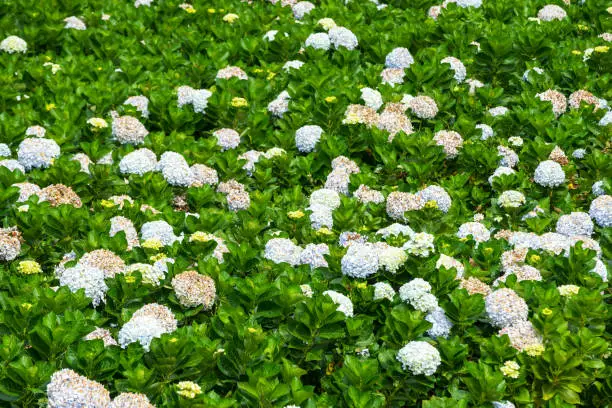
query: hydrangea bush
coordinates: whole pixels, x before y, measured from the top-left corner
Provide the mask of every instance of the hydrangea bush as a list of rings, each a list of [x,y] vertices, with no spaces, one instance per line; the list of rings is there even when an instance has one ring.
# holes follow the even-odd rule
[[[612,398],[610,291],[608,280],[612,247],[612,90],[610,86],[612,10],[605,1],[465,0],[251,0],[97,0],[45,2],[24,0],[3,2],[0,25],[0,407],[236,407],[327,408],[608,407]]]

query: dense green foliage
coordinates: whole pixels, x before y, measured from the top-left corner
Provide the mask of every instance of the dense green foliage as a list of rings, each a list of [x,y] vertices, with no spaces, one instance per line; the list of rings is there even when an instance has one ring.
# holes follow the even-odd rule
[[[115,0],[5,0],[0,8],[0,38],[16,35],[27,41],[27,53],[0,52],[0,143],[7,143],[14,160],[29,126],[41,125],[62,150],[50,167],[14,172],[0,165],[0,228],[16,227],[22,239],[19,257],[0,263],[0,406],[27,407],[47,406],[47,386],[53,373],[66,367],[105,386],[113,397],[122,392],[143,393],[158,407],[360,407],[491,407],[493,402],[509,401],[518,407],[608,407],[612,398],[610,291],[605,275],[612,253],[612,230],[594,219],[593,243],[572,245],[564,254],[531,247],[523,261],[540,272],[542,280],[496,279],[503,274],[502,255],[514,247],[499,231],[554,232],[561,215],[587,212],[596,196],[591,186],[601,180],[602,197],[612,192],[611,126],[599,123],[608,110],[584,103],[556,117],[549,103],[535,96],[551,88],[567,96],[581,89],[612,102],[612,52],[600,34],[612,31],[612,15],[604,0],[559,5],[568,13],[562,21],[530,21],[547,2],[540,0],[484,0],[480,8],[448,4],[436,20],[427,16],[434,0],[389,0],[385,9],[369,1],[313,0],[316,8],[297,22],[291,8],[261,0],[193,0],[191,10],[179,7],[180,0],[155,0],[150,7]],[[353,159],[361,171],[350,176],[350,193],[363,184],[388,196],[393,192],[416,192],[430,185],[441,185],[453,201],[447,213],[432,205],[406,213],[403,222],[391,218],[384,203],[364,203],[348,193],[333,212],[333,228],[312,228],[308,201],[312,192],[324,188],[334,157]],[[397,221],[434,236],[434,249],[427,257],[409,253],[395,273],[383,268],[364,279],[348,276],[341,265],[347,249],[338,243],[341,232],[354,231],[374,242],[385,240],[375,233]],[[174,260],[159,286],[143,283],[141,273],[120,273],[106,280],[105,301],[95,307],[83,291],[61,286],[54,270],[68,252],[77,256],[105,248],[120,256],[126,264],[150,263],[162,253]],[[464,266],[463,278],[476,277],[491,288],[511,288],[528,304],[530,321],[542,338],[543,351],[532,354],[518,350],[491,324],[483,296],[459,287],[458,271],[437,265],[441,253],[454,258]],[[166,151],[180,152],[190,165],[202,163],[216,170],[220,181],[238,180],[251,197],[248,210],[230,211],[226,196],[213,185],[185,187],[170,185],[160,172],[122,175],[118,163],[129,153],[144,146],[160,157]],[[390,143],[387,131],[363,124],[344,124],[348,105],[360,103],[363,86],[378,90],[386,103],[400,102],[405,94],[430,96],[440,110],[433,119],[420,119],[408,111],[414,133],[399,132]],[[82,338],[100,326],[116,337],[135,311],[150,302],[170,307],[179,328],[152,340],[149,352],[136,341],[124,348]],[[416,277],[426,280],[453,327],[448,336],[431,337],[426,313],[399,299],[374,299],[374,282],[388,282],[396,290]],[[112,216],[131,219],[137,231],[148,221],[165,220],[185,239],[157,250],[137,245],[129,251],[125,232],[109,236]],[[301,245],[328,244],[327,267],[278,263],[263,257],[268,240],[281,237]],[[217,295],[213,308],[183,306],[172,287],[173,276],[192,269],[213,279]],[[356,49],[301,50],[310,33],[325,31],[317,22],[325,17],[352,31],[360,42]],[[440,352],[441,363],[434,375],[414,375],[397,360],[398,351],[411,341],[427,341]],[[69,186],[80,198],[83,206],[59,205],[32,196],[20,203],[18,183],[27,182],[43,187],[55,184]],[[111,111],[138,118],[150,132],[139,146],[118,143],[112,136]],[[566,154],[565,182],[553,189],[534,183],[534,171],[557,146]],[[414,58],[401,84],[393,86],[380,82],[386,56],[396,47],[408,47]],[[177,87],[211,90],[205,114],[177,104]],[[305,125],[320,125],[324,132],[314,151],[304,154],[296,149],[295,131]],[[456,130],[464,140],[456,158],[449,158],[433,138],[440,130]],[[513,149],[520,159],[513,173],[487,181],[499,165],[499,145]],[[492,236],[480,242],[456,236],[460,225],[473,221],[477,213]],[[469,77],[485,84],[472,92],[441,59],[450,56],[461,59]],[[239,156],[252,149],[264,152],[273,147],[284,149],[283,155],[260,158],[250,176]],[[233,128],[242,136],[238,148],[222,151],[212,133],[221,128]],[[212,255],[216,244],[188,239],[199,230],[222,238],[228,250],[221,262]],[[506,190],[519,190],[527,199],[518,209],[499,206],[498,197]],[[355,308],[352,317],[339,312],[327,289],[347,295]],[[278,118],[267,107],[285,89],[291,97],[287,112]],[[249,79],[216,79],[217,71],[228,66],[242,67]],[[194,381],[203,391],[191,399],[177,393],[177,382]],[[149,98],[148,117],[123,101],[137,94]],[[79,15],[87,30],[64,29],[64,18]],[[43,272],[24,275],[22,261],[38,261]],[[500,371],[509,360],[521,366],[516,379]],[[84,152],[91,160],[88,174],[72,156]],[[476,124],[489,124],[496,134],[484,141]],[[579,285],[578,294],[561,296],[558,286]],[[386,243],[402,248],[407,236],[387,237]],[[98,116],[110,125],[100,130],[87,122]],[[129,195],[134,203],[113,203],[110,196]],[[282,69],[289,59],[306,63],[299,69]],[[510,111],[495,117],[487,110],[502,105]],[[604,276],[593,273],[597,258],[604,267]],[[263,38],[268,30],[279,30],[273,42]],[[95,164],[110,152],[114,164]],[[307,297],[300,285],[309,285],[314,295]],[[236,106],[235,98],[245,98],[249,106]],[[537,205],[541,210],[534,218],[525,218]],[[223,19],[229,12],[239,17],[232,23]],[[587,149],[583,158],[571,155],[577,149]],[[507,140],[515,135],[522,139],[522,146]],[[140,211],[143,203],[159,211]],[[55,74],[47,61],[62,67]]]

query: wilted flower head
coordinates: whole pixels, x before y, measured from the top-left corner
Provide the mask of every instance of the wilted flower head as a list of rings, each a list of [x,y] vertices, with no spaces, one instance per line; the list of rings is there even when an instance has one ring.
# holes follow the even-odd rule
[[[203,310],[209,310],[214,303],[216,295],[216,290],[214,281],[208,276],[202,275],[195,271],[186,271],[175,276],[172,280],[172,286],[179,301],[184,307],[192,307],[203,306]]]
[[[49,408],[82,407],[107,407],[111,402],[110,393],[106,390],[102,384],[88,379],[69,369],[63,369],[55,372],[52,376],[49,383],[46,388]]]
[[[554,115],[557,117],[565,112],[567,108],[567,100],[565,96],[560,92],[555,90],[550,89],[546,91],[535,95],[542,101],[546,101],[551,102]]]
[[[454,131],[447,131],[443,130],[437,132],[434,136],[433,140],[437,143],[436,144],[443,147],[444,151],[448,158],[454,158],[458,155],[459,151],[463,144],[463,139],[460,134]]]

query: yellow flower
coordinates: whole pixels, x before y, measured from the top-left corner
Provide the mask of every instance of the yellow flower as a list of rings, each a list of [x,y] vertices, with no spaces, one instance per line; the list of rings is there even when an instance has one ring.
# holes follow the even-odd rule
[[[34,306],[30,303],[22,303],[21,306],[21,308],[27,311],[28,310],[29,310]]]
[[[484,253],[488,255],[492,254],[494,250],[490,247],[486,247],[485,249],[484,247]]]
[[[201,387],[197,384],[191,381],[182,381],[177,384],[178,391],[176,393],[186,398],[193,399],[197,395],[202,393]]]
[[[174,337],[168,340],[170,341],[168,342],[175,343],[179,340],[175,337]]]
[[[157,250],[161,249],[163,246],[162,241],[156,238],[149,238],[143,242],[142,247],[146,249],[150,249]]]
[[[338,99],[334,96],[329,96],[325,98],[325,101],[329,103],[335,103],[337,100]]]
[[[325,227],[321,227],[316,231],[318,234],[325,235],[332,235],[333,233],[329,228]]]
[[[273,79],[276,75],[276,73],[274,72],[269,72],[268,77],[267,75],[267,80],[269,80]]]
[[[248,106],[248,103],[246,99],[244,98],[238,97],[234,97],[231,102],[231,105],[234,107],[241,108],[239,107],[244,107]]]
[[[136,278],[135,277],[131,275],[127,275],[126,277],[125,275],[125,279],[126,283],[134,283],[136,282]]]
[[[207,242],[212,239],[212,235],[205,232],[199,231],[197,231],[190,235],[189,241],[192,242]]]
[[[608,7],[607,10],[608,13],[611,14],[612,14],[612,7]]]
[[[595,48],[594,46],[594,51],[598,53],[607,53],[609,51],[609,47],[607,46],[596,46]]]
[[[324,30],[328,31],[332,28],[336,27],[337,26],[334,20],[330,18],[322,18],[324,19],[320,19],[317,24],[321,26]]]
[[[301,218],[306,214],[300,210],[296,210],[298,211],[292,211],[287,213],[287,216],[291,219],[297,219]]]
[[[196,13],[197,10],[191,6],[187,8],[186,7],[185,11],[191,14]]]
[[[542,310],[542,314],[546,316],[548,316],[552,315],[553,311],[549,308],[545,308]]]
[[[438,203],[434,200],[430,200],[425,203],[425,208],[432,209],[437,209],[438,207]]]
[[[53,103],[48,103],[50,104],[46,104],[45,107],[46,111],[50,111],[56,108],[56,105]]]
[[[231,24],[232,24],[239,19],[239,16],[230,12],[223,17],[223,21],[227,22]]]
[[[100,203],[103,207],[107,208],[111,208],[115,206],[115,203],[112,201],[103,199]]]
[[[165,253],[161,252],[159,254],[153,255],[149,257],[149,260],[154,263],[158,261],[166,258],[167,256]]]
[[[530,256],[530,262],[533,263],[538,263],[541,259],[542,258],[538,255],[534,255],[536,254]]]
[[[588,26],[580,24],[577,25],[578,30],[583,31],[588,31],[591,29]]]
[[[210,8],[206,11],[208,11],[208,13],[213,14],[217,11],[216,10],[212,8]]]
[[[250,328],[246,329],[250,332],[248,333],[256,333],[257,331],[258,330],[252,327],[248,327]]]
[[[581,55],[582,53],[581,51],[577,50],[573,50],[570,52],[574,55]]]
[[[260,68],[255,68],[254,70],[253,68],[253,73],[260,73],[264,72],[264,70]]]
[[[41,267],[39,263],[35,261],[21,261],[18,266],[17,268],[18,272],[19,272],[26,275],[35,274],[41,273],[42,271]]]
[[[20,212],[28,212],[29,208],[29,205],[22,205],[17,208],[17,210]]]
[[[91,118],[86,122],[95,128],[107,128],[108,126],[108,124],[104,119],[95,117],[96,118]]]
[[[358,283],[357,283],[356,287],[359,289],[366,289],[367,287],[367,282],[360,282]]]
[[[520,365],[514,361],[507,361],[503,364],[505,365],[500,368],[500,370],[504,376],[512,378],[518,378],[520,374]]]
[[[541,355],[544,351],[545,349],[543,345],[539,344],[535,344],[525,347],[524,351],[530,356],[535,357]]]

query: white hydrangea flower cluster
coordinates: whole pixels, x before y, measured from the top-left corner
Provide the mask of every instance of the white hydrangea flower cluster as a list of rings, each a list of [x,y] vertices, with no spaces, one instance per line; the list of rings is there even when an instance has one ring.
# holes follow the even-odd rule
[[[340,206],[340,199],[339,194],[335,191],[330,189],[324,188],[312,192],[310,197],[308,210],[312,211],[310,218],[313,229],[318,229],[325,226],[329,228],[333,227],[333,218],[332,214],[334,210]]]
[[[589,210],[589,214],[592,219],[600,226],[604,228],[611,227],[612,225],[612,196],[603,194],[599,196],[592,201]]]
[[[305,42],[305,47],[311,47],[315,49],[324,50],[326,51],[330,49],[331,45],[331,41],[329,35],[326,33],[314,33],[309,35]]]
[[[64,27],[66,29],[72,29],[82,31],[87,29],[86,25],[85,24],[82,20],[77,17],[73,16],[64,19],[63,21],[66,23]]]
[[[494,131],[491,126],[484,124],[478,124],[475,127],[476,129],[480,129],[482,133],[480,139],[481,140],[486,140],[494,136]]]
[[[539,185],[544,187],[553,188],[559,186],[565,182],[565,174],[560,164],[554,161],[550,160],[546,160],[539,163],[535,171],[534,176],[534,181]]]
[[[435,252],[434,240],[434,236],[430,234],[423,232],[414,234],[403,246],[402,249],[406,250],[410,254],[421,257],[428,257],[431,253]]]
[[[374,287],[374,292],[373,299],[376,300],[388,299],[389,301],[393,301],[394,297],[395,297],[396,293],[392,286],[385,282],[378,282],[373,285]]]
[[[518,208],[524,204],[525,204],[526,200],[525,196],[521,192],[513,190],[507,190],[502,193],[498,199],[498,204],[503,208]]]
[[[141,176],[148,172],[154,172],[157,168],[157,158],[154,152],[146,148],[141,148],[129,153],[122,158],[119,164],[120,173],[128,175],[133,174]]]
[[[321,137],[323,130],[320,126],[316,125],[306,125],[298,129],[295,134],[295,140],[296,146],[299,151],[303,153],[308,153],[312,152],[315,148]]]
[[[47,168],[52,165],[55,159],[60,156],[61,151],[59,145],[54,140],[36,137],[32,138],[26,138],[19,145],[17,154],[18,160],[25,170],[28,171],[37,168]]]
[[[356,163],[344,156],[339,156],[332,160],[331,167],[332,165],[332,170],[328,175],[326,180],[325,187],[327,189],[333,190],[340,194],[349,195],[349,186],[351,174],[358,174],[360,170]]]
[[[354,313],[353,304],[351,300],[346,296],[336,291],[330,290],[326,291],[322,294],[331,297],[332,302],[339,306],[336,310],[346,315],[346,317],[353,317]]]
[[[537,18],[543,21],[562,20],[567,17],[567,13],[560,6],[552,4],[543,6],[538,12]]]
[[[446,63],[450,65],[450,67],[454,72],[454,79],[459,83],[463,82],[466,77],[466,69],[463,63],[458,59],[454,57],[449,56],[441,60],[441,63]]]
[[[400,47],[392,50],[385,58],[385,64],[386,68],[399,69],[403,69],[408,68],[414,63],[414,59],[409,50],[405,48]]]
[[[365,278],[376,273],[379,267],[379,252],[374,244],[366,243],[354,243],[348,247],[346,254],[342,258],[341,263],[342,273],[347,276],[355,278]]]
[[[126,267],[125,274],[130,274],[136,272],[140,272],[143,284],[149,284],[155,286],[159,286],[166,276],[166,271],[159,266],[163,265],[157,261],[154,265],[139,263],[132,264]]]
[[[86,296],[92,299],[92,303],[94,307],[97,307],[100,303],[105,301],[105,295],[108,289],[108,287],[105,282],[105,274],[101,269],[80,264],[77,264],[76,266],[64,269],[59,277],[58,275],[60,286],[67,286],[72,292],[76,292],[80,289],[84,289]]]
[[[0,42],[0,50],[6,52],[10,54],[17,53],[27,53],[27,45],[26,41],[19,37],[11,35],[6,38]]]
[[[186,105],[192,105],[194,112],[204,114],[205,110],[208,105],[208,99],[212,96],[212,92],[206,89],[195,89],[189,86],[182,86],[177,89],[178,99],[178,107],[181,108]]]
[[[209,277],[192,270],[183,272],[173,277],[171,284],[177,298],[182,306],[189,308],[192,307],[202,306],[203,310],[209,310],[214,304],[216,297],[216,289],[214,281]]]
[[[264,258],[268,259],[275,263],[281,263],[285,262],[293,266],[299,265],[300,256],[302,251],[302,248],[295,244],[290,240],[286,238],[272,238],[266,243],[265,247]]]
[[[476,243],[487,242],[490,238],[490,232],[483,223],[476,222],[468,222],[461,225],[457,233],[457,237],[461,239],[467,238],[471,235]]]
[[[446,214],[452,205],[452,200],[449,194],[441,187],[432,185],[425,188],[414,194],[395,191],[389,194],[386,207],[387,213],[390,217],[399,220],[404,218],[404,213],[408,211],[414,211],[424,209],[428,202],[434,202],[438,209]]]
[[[174,242],[181,242],[183,239],[183,233],[179,236],[175,236],[172,226],[165,221],[161,220],[145,222],[141,228],[140,234],[142,242],[149,240],[159,240],[163,246],[170,246],[174,244]]]
[[[10,228],[0,228],[0,261],[11,261],[15,259],[19,254],[21,250],[21,233],[17,229],[17,227]]]
[[[142,307],[133,314],[130,320],[123,325],[118,334],[118,342],[121,347],[126,348],[130,343],[139,342],[146,351],[149,352],[151,341],[155,338],[159,338],[161,335],[175,331],[177,327],[177,322],[175,317],[171,310],[165,306],[154,303],[148,304]]]
[[[365,104],[367,106],[375,110],[379,110],[383,105],[383,101],[382,96],[379,91],[368,87],[363,87],[365,88],[361,88],[361,97]]]
[[[365,204],[370,203],[379,204],[384,203],[385,199],[383,195],[380,191],[372,189],[362,183],[358,188],[352,195],[359,201]]]
[[[231,149],[235,149],[240,143],[240,136],[238,132],[233,129],[223,128],[213,132],[213,136],[217,138],[217,145],[224,151]]]
[[[409,226],[397,223],[394,223],[385,228],[379,229],[375,234],[380,235],[385,238],[392,236],[397,236],[401,234],[409,238],[415,235],[415,233]]]
[[[150,133],[141,122],[136,118],[128,115],[122,116],[118,116],[114,115],[111,126],[112,131],[112,135],[119,143],[136,145],[144,143],[144,138]]]
[[[520,321],[526,321],[528,316],[528,307],[525,301],[511,289],[504,288],[494,291],[485,298],[485,306],[486,312],[490,321],[494,326],[502,328],[510,326]]]
[[[448,256],[444,254],[440,254],[440,256],[436,264],[436,268],[438,269],[442,267],[449,269],[455,268],[457,272],[456,278],[458,279],[462,278],[465,270],[464,265],[453,257]]]
[[[70,369],[64,369],[54,372],[46,388],[48,402],[47,403],[49,408],[83,407],[84,408],[107,407],[111,402],[110,393],[105,389],[103,385],[95,381],[90,380]]]
[[[137,96],[133,96],[128,98],[124,101],[124,105],[130,105],[134,107],[141,113],[142,117],[147,118],[149,117],[149,112],[148,107],[149,103],[149,99],[142,95]]]
[[[594,225],[588,213],[580,212],[573,212],[569,214],[562,215],[558,220],[556,226],[556,232],[570,237],[575,236],[585,236],[590,237],[593,233]]]
[[[488,178],[488,182],[492,185],[495,178],[506,175],[511,175],[516,173],[512,168],[503,166],[501,166],[497,168],[496,169],[492,175]]]
[[[404,370],[408,370],[414,375],[422,375],[431,376],[436,372],[441,363],[441,356],[437,349],[429,343],[422,341],[411,341],[398,351],[396,358],[401,363]]]
[[[277,117],[283,117],[283,114],[287,112],[289,108],[289,101],[292,99],[287,91],[282,91],[273,101],[268,104],[267,109],[272,114]]]
[[[358,45],[358,40],[354,33],[347,28],[343,27],[336,26],[331,28],[328,32],[330,43],[337,49],[343,47],[349,50],[354,50]]]
[[[448,337],[453,326],[452,322],[448,318],[445,313],[445,311],[440,307],[438,307],[426,315],[425,320],[431,323],[432,327],[426,333],[431,337],[435,339],[439,337],[447,338]]]
[[[426,281],[420,278],[416,278],[401,286],[399,290],[399,295],[401,300],[409,304],[417,310],[427,313],[434,311],[438,306],[438,302],[436,296],[431,293],[431,285]]]
[[[459,151],[463,144],[463,138],[458,132],[442,130],[435,133],[433,140],[437,143],[436,144],[443,147],[444,152],[448,158],[453,158],[458,157]]]
[[[301,1],[292,6],[292,11],[295,19],[300,20],[305,16],[311,12],[315,7],[315,5],[308,1]]]

